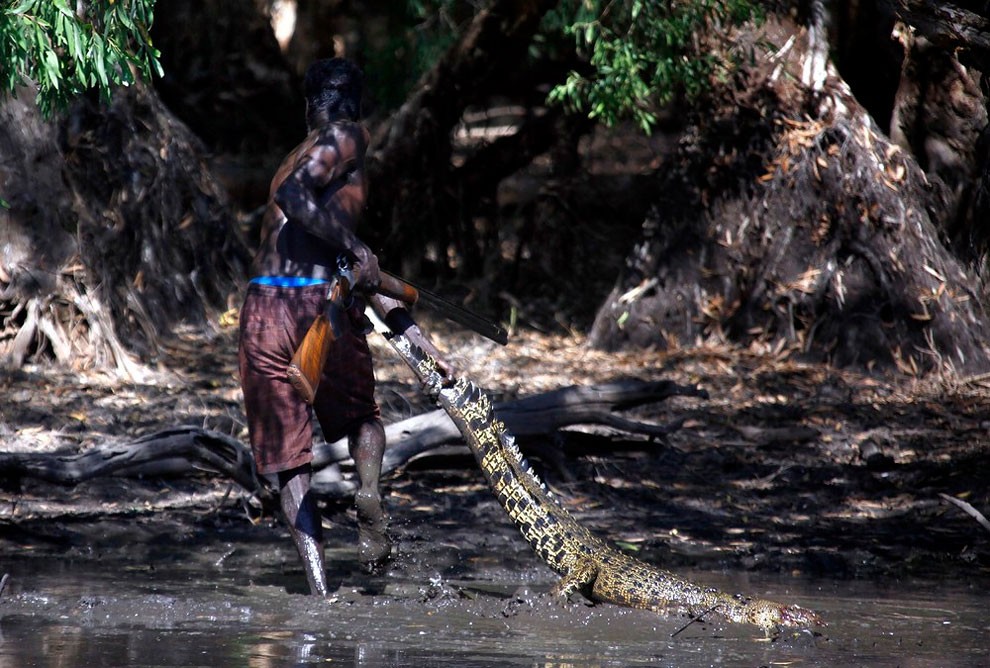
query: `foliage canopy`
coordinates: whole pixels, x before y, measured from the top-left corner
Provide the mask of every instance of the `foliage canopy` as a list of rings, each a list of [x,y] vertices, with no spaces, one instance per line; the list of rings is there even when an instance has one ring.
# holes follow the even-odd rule
[[[0,12],[0,94],[12,94],[24,83],[33,82],[37,90],[37,104],[44,115],[48,116],[81,92],[96,88],[107,98],[113,85],[129,85],[137,76],[148,78],[154,73],[162,76],[159,53],[153,46],[149,31],[153,21],[154,0],[83,0],[77,3],[66,0],[13,0]]]
[[[549,99],[610,125],[625,117],[632,117],[647,133],[657,121],[656,110],[681,90],[690,98],[704,91],[713,77],[728,70],[737,56],[728,44],[725,49],[707,49],[701,36],[718,34],[759,16],[759,7],[748,0],[675,0],[664,2],[652,0],[564,0],[547,18],[548,28],[556,27],[574,39],[580,55],[587,58],[593,71],[587,73],[571,72],[565,82],[551,89]]]
[[[573,41],[579,57],[590,65],[581,71],[572,71],[564,82],[551,89],[549,101],[613,126],[620,118],[631,118],[648,132],[656,122],[658,109],[680,92],[691,98],[705,91],[713,78],[729,71],[741,53],[724,37],[730,28],[761,17],[760,4],[749,0],[563,0],[545,16],[541,32],[533,46],[533,55],[557,50],[562,41]],[[397,32],[381,51],[369,54],[369,67],[383,83],[376,92],[387,108],[397,108],[420,75],[429,69],[457,37],[462,28],[486,3],[449,0],[408,0],[395,10],[404,30]],[[714,41],[720,48],[709,48]]]
[[[591,70],[570,73],[565,82],[554,87],[548,98],[609,125],[629,116],[647,131],[656,123],[656,110],[681,90],[690,98],[705,90],[711,77],[727,70],[736,54],[730,49],[704,49],[700,35],[715,34],[756,17],[760,9],[752,0],[563,0],[545,19],[545,33],[562,34],[573,39],[580,55],[588,60]],[[156,0],[11,0],[0,14],[0,93],[12,93],[27,80],[37,86],[37,103],[46,117],[83,91],[95,88],[107,97],[113,85],[132,83],[135,78],[161,74],[159,55],[149,35]],[[478,7],[478,2],[460,3],[449,0],[407,0],[404,7],[405,21],[413,27],[403,38],[404,47],[391,43],[387,51],[404,53],[406,86],[386,86],[388,90],[405,89],[455,39],[458,29]],[[386,106],[394,106],[402,100],[387,99]]]

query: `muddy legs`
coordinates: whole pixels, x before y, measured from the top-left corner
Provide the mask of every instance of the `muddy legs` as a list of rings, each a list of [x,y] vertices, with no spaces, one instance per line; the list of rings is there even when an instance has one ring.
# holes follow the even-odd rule
[[[360,486],[355,496],[358,523],[359,557],[362,564],[370,571],[380,570],[388,561],[391,555],[392,544],[387,534],[387,522],[379,489],[379,482],[382,458],[385,447],[384,428],[379,420],[364,423],[353,433],[349,436],[349,449],[355,464]]]
[[[314,498],[310,491],[310,482],[311,474],[309,466],[279,472],[278,477],[281,507],[291,535],[302,560],[308,583],[312,594],[326,597],[328,593],[323,546],[321,517]]]
[[[392,544],[387,534],[387,522],[379,489],[379,481],[385,444],[384,428],[379,420],[364,423],[349,436],[348,441],[351,455],[354,460],[360,485],[355,497],[358,522],[359,546],[359,560],[370,571],[380,570],[391,557]],[[309,465],[278,473],[278,482],[281,506],[285,520],[302,561],[311,593],[326,597],[328,592],[324,555],[321,517],[313,495],[310,491],[311,470]]]

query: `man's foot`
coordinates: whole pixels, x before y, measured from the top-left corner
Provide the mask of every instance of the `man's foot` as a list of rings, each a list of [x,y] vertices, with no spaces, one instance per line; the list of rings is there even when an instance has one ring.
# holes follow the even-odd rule
[[[378,493],[360,489],[355,496],[355,506],[357,510],[359,559],[367,571],[373,573],[380,572],[391,559],[392,543],[387,534],[387,523],[381,497]]]

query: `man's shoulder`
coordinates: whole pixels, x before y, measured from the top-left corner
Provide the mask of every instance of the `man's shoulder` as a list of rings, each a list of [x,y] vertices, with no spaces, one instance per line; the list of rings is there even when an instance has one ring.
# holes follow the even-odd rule
[[[297,167],[303,162],[317,156],[323,156],[329,150],[342,156],[362,154],[367,150],[369,134],[362,124],[350,121],[338,121],[312,130],[303,141],[292,150],[283,160],[279,169],[276,174],[275,181],[280,181],[288,171]]]
[[[366,127],[359,122],[351,121],[335,121],[317,130],[318,136],[315,144],[324,146],[331,145],[337,148],[344,149],[344,153],[350,154],[352,151],[362,155],[367,149],[370,139],[370,135]]]
[[[342,120],[329,123],[321,127],[314,130],[310,135],[320,141],[340,140],[344,139],[357,140],[362,139],[367,132],[361,123],[353,121]]]

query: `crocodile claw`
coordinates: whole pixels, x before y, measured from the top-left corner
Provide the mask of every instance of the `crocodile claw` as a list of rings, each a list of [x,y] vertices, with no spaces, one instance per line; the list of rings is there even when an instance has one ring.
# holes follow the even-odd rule
[[[441,392],[445,387],[445,378],[438,373],[434,373],[424,379],[422,385],[422,391],[430,400],[434,402],[438,401]]]

